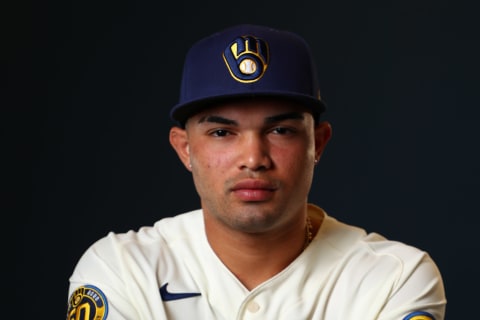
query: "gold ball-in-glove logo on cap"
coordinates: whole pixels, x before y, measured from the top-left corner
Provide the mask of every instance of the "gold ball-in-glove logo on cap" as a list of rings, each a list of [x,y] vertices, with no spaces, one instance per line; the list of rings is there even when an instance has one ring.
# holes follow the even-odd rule
[[[223,52],[223,57],[230,74],[236,80],[243,83],[249,83],[257,81],[263,76],[268,66],[269,57],[268,46],[264,40],[251,36],[241,36],[234,40]]]

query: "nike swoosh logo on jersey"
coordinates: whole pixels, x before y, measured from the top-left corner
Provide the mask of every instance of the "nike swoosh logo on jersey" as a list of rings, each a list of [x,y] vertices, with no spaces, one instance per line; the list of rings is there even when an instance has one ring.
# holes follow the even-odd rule
[[[162,301],[170,301],[188,298],[199,296],[202,294],[200,293],[187,293],[189,292],[181,293],[172,293],[167,290],[168,283],[166,283],[160,287],[160,293]]]

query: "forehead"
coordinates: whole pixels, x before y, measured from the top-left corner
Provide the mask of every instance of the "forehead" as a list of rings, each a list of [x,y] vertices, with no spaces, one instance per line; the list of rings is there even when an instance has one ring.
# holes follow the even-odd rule
[[[247,99],[243,99],[224,102],[211,106],[200,111],[191,117],[191,120],[196,122],[207,117],[212,115],[235,119],[243,117],[247,117],[250,119],[263,119],[266,117],[274,116],[279,114],[292,113],[297,113],[301,114],[309,111],[308,108],[296,102],[285,100],[266,98],[251,98]]]

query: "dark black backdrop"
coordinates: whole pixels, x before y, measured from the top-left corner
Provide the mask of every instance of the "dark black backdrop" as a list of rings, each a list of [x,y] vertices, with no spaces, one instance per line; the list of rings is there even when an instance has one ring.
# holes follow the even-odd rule
[[[477,198],[479,190],[478,123],[478,73],[472,69],[477,58],[478,29],[474,28],[475,12],[461,3],[443,0],[411,1],[276,1],[252,2],[188,1],[170,3],[137,1],[87,3],[79,1],[40,2],[29,8],[17,7],[20,18],[12,20],[9,39],[13,41],[9,80],[22,88],[13,92],[15,100],[9,106],[18,124],[3,120],[7,141],[14,141],[15,161],[20,169],[4,194],[10,209],[19,209],[17,232],[15,299],[24,318],[60,319],[66,315],[68,279],[78,258],[90,244],[111,230],[121,232],[151,224],[158,219],[199,207],[189,173],[180,164],[168,143],[169,108],[176,103],[184,54],[193,42],[221,28],[238,23],[257,23],[294,31],[304,36],[311,45],[317,60],[323,97],[329,106],[325,116],[333,125],[333,137],[319,165],[310,198],[337,218],[427,250],[436,261],[444,277],[449,303],[447,307],[449,319],[472,318],[478,298],[478,265],[475,260],[480,248],[477,238],[479,230]],[[15,191],[29,185],[28,201],[15,196]]]

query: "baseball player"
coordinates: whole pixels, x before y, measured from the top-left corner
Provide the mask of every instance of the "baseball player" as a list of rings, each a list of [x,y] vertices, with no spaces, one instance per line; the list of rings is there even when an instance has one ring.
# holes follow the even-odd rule
[[[152,225],[124,233],[111,232],[88,248],[78,262],[70,278],[67,320],[216,319],[329,320],[444,320],[446,297],[440,272],[428,252],[339,221],[315,204],[307,202],[315,168],[331,136],[331,125],[320,117],[326,108],[320,96],[312,53],[307,43],[296,34],[258,25],[238,25],[220,31],[194,44],[186,55],[179,102],[169,112],[174,121],[169,136],[170,142],[186,169],[190,171],[200,199],[200,208],[161,219]]]

